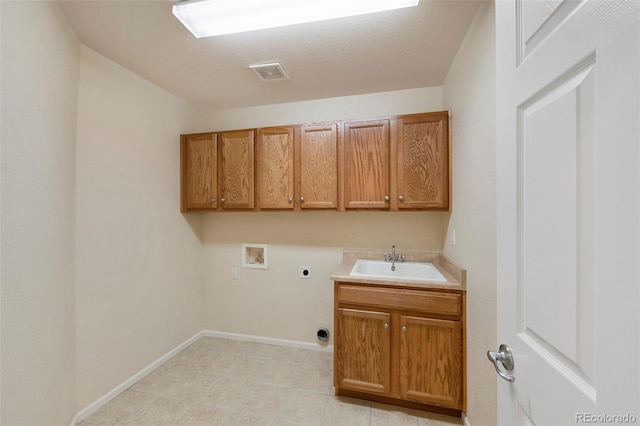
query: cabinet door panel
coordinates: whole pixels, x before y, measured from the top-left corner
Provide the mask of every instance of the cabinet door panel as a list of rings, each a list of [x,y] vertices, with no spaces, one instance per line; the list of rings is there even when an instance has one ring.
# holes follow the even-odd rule
[[[202,135],[191,135],[187,136],[184,142],[183,149],[185,173],[184,179],[185,203],[186,210],[193,209],[215,209],[217,205],[217,140],[215,134],[206,134]]]
[[[221,204],[223,209],[254,209],[254,130],[244,131],[226,132],[220,134],[221,156],[221,199],[225,199]]]
[[[443,112],[400,117],[398,123],[398,209],[439,208],[449,208],[449,154],[448,113]]]
[[[338,387],[381,394],[388,394],[390,390],[390,314],[383,312],[338,308],[336,318],[337,322],[336,329],[336,364],[337,368],[335,385]]]
[[[300,208],[337,208],[337,176],[338,172],[337,155],[337,146],[338,140],[336,123],[319,126],[305,126],[301,127],[299,172],[300,180]]]
[[[344,126],[344,204],[346,209],[388,209],[390,205],[388,200],[390,183],[390,147],[389,120],[373,120],[375,121],[347,122]]]
[[[463,389],[463,357],[462,329],[460,321],[448,321],[409,316],[401,316],[400,351],[400,389],[402,398],[434,405],[456,409],[462,409]]]
[[[259,209],[293,209],[293,158],[294,144],[293,127],[271,128],[259,129]]]

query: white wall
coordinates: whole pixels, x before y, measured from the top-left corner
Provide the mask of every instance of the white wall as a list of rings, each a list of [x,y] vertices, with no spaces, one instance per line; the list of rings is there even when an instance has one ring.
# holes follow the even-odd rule
[[[75,413],[75,379],[74,226],[75,194],[74,189],[76,112],[77,108],[79,43],[56,2],[19,2],[1,1],[1,63],[1,192],[2,201],[1,234],[1,361],[0,372],[2,413],[0,423],[4,425],[69,424]]]
[[[81,52],[77,138],[76,184],[77,188],[76,293],[77,371],[78,409],[82,408],[203,328],[201,220],[198,216],[182,216],[179,211],[179,134],[194,131],[199,112],[178,99],[84,46]]]
[[[221,213],[204,215],[205,328],[220,331],[315,343],[317,327],[328,327],[333,335],[333,284],[328,277],[341,260],[343,248],[389,249],[394,244],[401,250],[441,252],[449,216],[448,212],[304,212]],[[290,124],[353,118],[371,118],[388,115],[442,110],[442,90],[437,87],[238,109],[206,112],[204,131]],[[265,243],[269,245],[269,270],[241,269],[241,243]],[[298,278],[300,266],[311,266],[313,278],[306,281]],[[231,280],[231,267],[239,267],[238,280]]]
[[[467,415],[472,425],[488,425],[496,423],[496,376],[493,368],[486,358],[486,351],[496,349],[496,241],[495,236],[496,222],[495,121],[495,26],[493,2],[485,2],[481,7],[447,75],[443,89],[444,106],[452,111],[453,161],[453,206],[444,249],[445,254],[468,269],[467,313]],[[452,246],[452,229],[456,229],[456,246]]]

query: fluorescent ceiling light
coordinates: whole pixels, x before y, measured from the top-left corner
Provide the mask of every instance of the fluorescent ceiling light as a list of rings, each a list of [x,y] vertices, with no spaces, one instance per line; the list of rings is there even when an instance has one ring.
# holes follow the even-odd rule
[[[414,6],[418,4],[419,0],[188,0],[175,3],[173,7],[173,13],[197,38],[256,30],[357,15]]]

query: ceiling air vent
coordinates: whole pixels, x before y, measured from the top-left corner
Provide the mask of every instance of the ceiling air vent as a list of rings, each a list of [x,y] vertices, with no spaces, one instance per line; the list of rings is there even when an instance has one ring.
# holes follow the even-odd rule
[[[267,81],[288,80],[289,77],[281,65],[277,62],[271,63],[254,65],[250,65],[249,68],[253,70],[259,78],[263,81]]]

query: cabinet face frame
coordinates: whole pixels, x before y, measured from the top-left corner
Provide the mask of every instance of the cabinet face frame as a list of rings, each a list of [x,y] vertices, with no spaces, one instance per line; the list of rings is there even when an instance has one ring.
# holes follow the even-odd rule
[[[219,178],[220,210],[250,210],[255,208],[255,155],[255,129],[222,132],[218,134],[219,144]]]
[[[295,160],[296,192],[296,207],[302,209],[338,209],[339,169],[339,126],[337,122],[305,125],[299,127],[299,133],[295,138]]]
[[[218,205],[217,178],[217,135],[213,133],[201,133],[203,134],[181,135],[181,212],[194,211],[211,211],[216,209]]]
[[[342,164],[342,193],[343,205],[345,209],[375,209],[388,210],[390,206],[391,189],[390,177],[391,173],[390,160],[391,142],[390,127],[390,119],[383,119],[379,120],[344,121],[343,159]]]
[[[294,144],[295,126],[287,127],[258,128],[257,155],[257,167],[258,171],[257,186],[258,210],[266,210],[277,209],[288,210],[294,208]]]
[[[397,209],[417,209],[450,210],[450,187],[451,183],[450,170],[449,115],[447,111],[440,112],[397,116]]]

